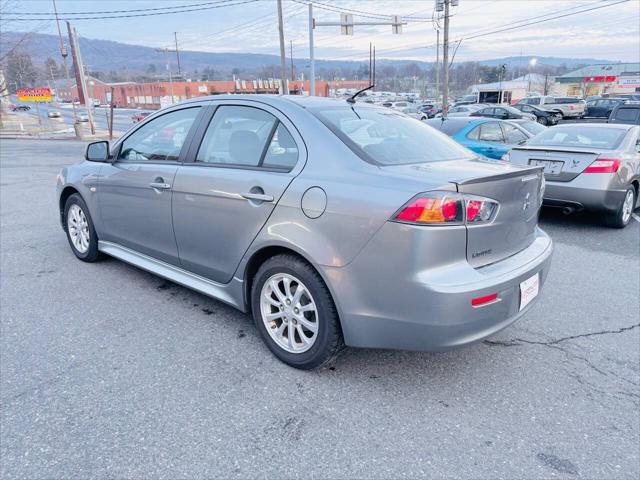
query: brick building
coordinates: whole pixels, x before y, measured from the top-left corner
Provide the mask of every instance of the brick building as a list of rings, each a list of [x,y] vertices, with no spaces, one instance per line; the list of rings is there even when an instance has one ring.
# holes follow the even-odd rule
[[[117,107],[152,109],[157,109],[176,102],[195,97],[201,96],[223,94],[278,94],[279,80],[270,79],[265,80],[199,81],[182,81],[166,82],[162,81],[143,83],[128,82],[108,83],[92,77],[87,77],[87,88],[89,97],[102,104],[107,104],[113,101]],[[367,85],[367,81],[340,81],[334,82],[316,81],[316,96],[328,96],[331,88],[340,88],[344,85],[355,88],[363,88]],[[288,81],[289,89],[291,94],[306,94],[310,88],[310,81]],[[70,101],[78,98],[77,88],[75,84],[68,88],[59,88],[58,97],[62,100]]]

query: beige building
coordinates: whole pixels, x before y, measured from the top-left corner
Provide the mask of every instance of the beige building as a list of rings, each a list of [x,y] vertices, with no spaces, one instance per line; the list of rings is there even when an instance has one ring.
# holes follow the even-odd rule
[[[556,77],[554,89],[558,96],[578,96],[584,98],[597,95],[632,93],[640,92],[640,63],[620,63],[616,64],[608,64],[590,65]]]

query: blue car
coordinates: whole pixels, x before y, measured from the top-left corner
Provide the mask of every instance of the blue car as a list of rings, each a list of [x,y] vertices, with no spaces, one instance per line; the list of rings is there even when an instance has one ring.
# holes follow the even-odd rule
[[[425,123],[441,131],[469,149],[479,154],[492,159],[499,159],[514,147],[524,143],[534,135],[513,122],[489,118],[455,117],[445,119],[439,118],[428,120]]]

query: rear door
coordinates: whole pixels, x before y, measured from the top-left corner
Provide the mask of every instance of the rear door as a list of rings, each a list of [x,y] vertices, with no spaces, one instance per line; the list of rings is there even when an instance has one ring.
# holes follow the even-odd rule
[[[174,183],[173,204],[173,223],[182,267],[220,283],[229,282],[248,247],[265,223],[290,182],[301,169],[306,158],[304,143],[291,122],[279,112],[264,104],[254,102],[228,101],[211,107],[210,116],[196,136],[189,151],[189,162],[179,167]]]

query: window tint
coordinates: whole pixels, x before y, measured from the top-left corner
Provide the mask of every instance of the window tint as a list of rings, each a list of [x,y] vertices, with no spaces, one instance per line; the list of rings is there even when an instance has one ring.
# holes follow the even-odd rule
[[[123,142],[118,159],[132,161],[177,161],[188,133],[199,111],[199,106],[171,112],[152,120],[137,130]]]
[[[239,106],[222,106],[217,109],[211,122],[208,127],[196,157],[196,162],[249,166],[253,167],[258,166],[263,156],[267,144],[273,134],[278,121],[274,116],[258,108]]]
[[[480,132],[479,139],[485,141],[500,142],[504,142],[503,135],[499,124],[495,122],[488,122],[490,123],[485,123],[480,126]]]
[[[263,163],[263,167],[276,168],[280,168],[290,170],[294,167],[298,159],[298,148],[292,136],[285,126],[280,123],[275,131],[270,143],[265,157]]]
[[[507,123],[505,123],[502,125],[506,141],[506,143],[511,144],[516,144],[523,141],[527,140],[527,136],[524,133],[514,126]]]

